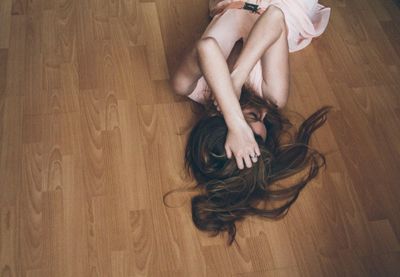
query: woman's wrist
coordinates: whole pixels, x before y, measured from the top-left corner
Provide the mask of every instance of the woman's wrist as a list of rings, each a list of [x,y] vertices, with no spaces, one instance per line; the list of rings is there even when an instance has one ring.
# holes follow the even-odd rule
[[[237,98],[240,99],[241,89],[245,82],[247,77],[243,74],[241,73],[240,69],[236,68],[230,74],[233,85]]]
[[[242,112],[238,113],[237,115],[237,113],[230,115],[224,115],[224,118],[227,125],[229,131],[239,131],[243,129],[243,126],[247,124],[247,123],[245,120]]]

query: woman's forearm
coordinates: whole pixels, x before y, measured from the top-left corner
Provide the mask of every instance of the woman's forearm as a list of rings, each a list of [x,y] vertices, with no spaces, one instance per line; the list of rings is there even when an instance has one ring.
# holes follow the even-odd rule
[[[235,93],[228,66],[217,42],[213,38],[209,37],[208,38],[204,38],[199,42],[197,47],[200,67],[206,80],[214,95],[224,116],[225,121],[230,129],[235,128],[237,124],[244,120],[244,118],[238,99]]]
[[[281,24],[281,18],[284,17],[283,13],[276,7],[272,6],[267,9],[257,20],[252,28],[240,54],[233,67],[231,74],[232,81],[234,85],[235,89],[239,89],[245,82],[251,71],[257,62],[268,48],[274,44],[282,34],[282,30],[286,28],[286,26]]]

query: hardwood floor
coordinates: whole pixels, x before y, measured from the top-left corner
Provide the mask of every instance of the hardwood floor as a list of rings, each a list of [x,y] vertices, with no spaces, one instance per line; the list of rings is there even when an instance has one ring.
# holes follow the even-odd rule
[[[394,0],[325,0],[320,2],[332,8],[331,20],[325,33],[304,50],[290,55],[291,89],[288,108],[307,116],[323,105],[334,105],[327,123],[312,140],[312,145],[326,154],[328,166],[302,193],[286,217],[280,221],[265,221],[252,217],[238,225],[238,246],[226,247],[226,236],[211,238],[193,227],[190,210],[190,193],[176,193],[166,200],[176,208],[167,208],[161,198],[168,190],[194,184],[183,168],[183,150],[193,116],[190,100],[172,94],[167,81],[183,52],[195,42],[207,25],[208,1],[135,0],[0,0],[0,276],[241,276],[398,276],[400,267],[400,11]]]

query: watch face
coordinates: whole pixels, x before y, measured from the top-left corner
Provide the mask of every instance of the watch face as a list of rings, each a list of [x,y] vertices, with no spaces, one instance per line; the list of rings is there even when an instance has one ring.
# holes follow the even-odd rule
[[[248,10],[253,12],[257,12],[259,8],[260,7],[256,4],[253,4],[245,2],[243,9]]]

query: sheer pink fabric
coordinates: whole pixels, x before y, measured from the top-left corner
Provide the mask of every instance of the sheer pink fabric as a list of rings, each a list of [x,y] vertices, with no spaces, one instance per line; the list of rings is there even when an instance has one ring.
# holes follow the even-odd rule
[[[257,4],[265,10],[268,6],[273,5],[281,9],[285,16],[285,20],[288,30],[288,40],[289,52],[293,52],[301,50],[310,44],[312,39],[321,35],[326,30],[330,15],[330,8],[320,5],[317,0],[250,0],[246,2]],[[196,88],[188,97],[197,102],[204,103],[210,95],[210,90],[203,76],[198,81]],[[250,73],[246,83],[250,85],[262,97],[261,82],[262,84],[262,72],[260,60]],[[210,0],[209,4],[210,12],[210,16],[214,15],[216,9],[226,6],[236,0]],[[240,37],[246,40],[248,33],[243,33],[245,30],[232,30],[231,26],[226,26],[226,32],[240,32]],[[212,22],[220,19],[226,13],[227,8],[213,17]],[[250,15],[250,11],[242,10],[245,15]],[[221,49],[226,46],[220,45]]]

